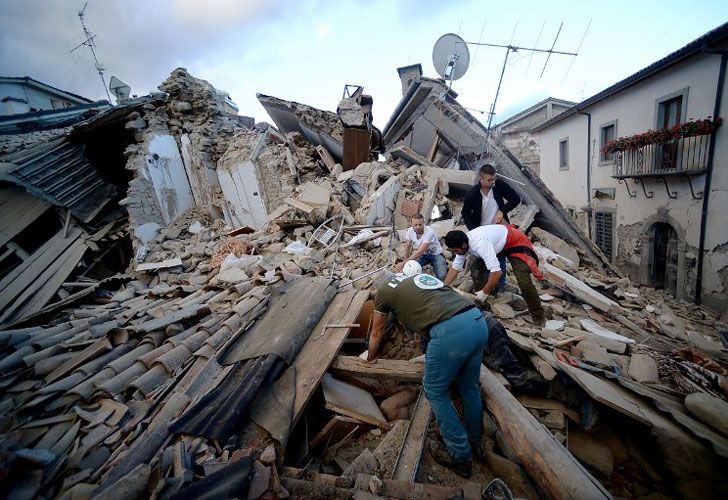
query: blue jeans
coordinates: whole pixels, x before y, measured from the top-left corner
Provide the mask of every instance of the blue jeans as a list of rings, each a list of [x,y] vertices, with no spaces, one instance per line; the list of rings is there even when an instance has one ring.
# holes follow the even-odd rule
[[[425,372],[423,384],[426,395],[436,419],[443,439],[452,458],[457,461],[468,461],[472,459],[469,441],[478,444],[482,438],[482,403],[479,387],[479,376],[483,353],[489,335],[486,322],[478,308],[473,308],[439,323],[430,328],[430,339],[425,357]],[[457,382],[463,403],[465,427],[460,421],[448,394],[449,387],[453,379]]]
[[[431,264],[437,278],[443,280],[447,273],[447,263],[444,256],[441,252],[440,254],[425,254],[421,256],[416,261],[424,268],[427,263]]]
[[[480,258],[476,258],[471,267],[471,275],[474,285],[474,291],[482,290],[489,277],[490,272],[485,265],[484,261]],[[501,275],[495,289],[495,291],[501,290],[506,284],[506,257],[501,257],[498,259],[501,271]]]

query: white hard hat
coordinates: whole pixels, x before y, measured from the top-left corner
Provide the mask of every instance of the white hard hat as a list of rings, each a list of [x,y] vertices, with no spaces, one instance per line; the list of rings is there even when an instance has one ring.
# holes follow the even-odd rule
[[[413,260],[408,260],[403,267],[402,272],[406,277],[410,277],[422,273],[422,267],[417,261]]]

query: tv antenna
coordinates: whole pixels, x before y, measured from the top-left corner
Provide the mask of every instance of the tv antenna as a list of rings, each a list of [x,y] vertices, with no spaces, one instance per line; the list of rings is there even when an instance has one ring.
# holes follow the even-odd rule
[[[562,21],[550,49],[541,49],[534,47],[523,47],[509,43],[506,45],[494,43],[467,42],[458,36],[451,33],[441,36],[432,52],[432,60],[439,75],[447,80],[449,78],[452,87],[452,80],[456,80],[465,74],[470,60],[467,49],[468,44],[478,47],[494,47],[506,49],[506,53],[495,93],[495,97],[488,113],[488,122],[485,139],[481,156],[485,150],[490,136],[490,129],[498,100],[503,79],[511,52],[525,51],[530,52],[532,57],[535,52],[548,54],[539,78],[543,77],[552,54],[576,57],[579,52],[567,52],[554,49],[564,24]],[[455,78],[448,74],[448,68],[452,72],[458,71],[461,54],[465,54],[465,66]],[[586,35],[586,30],[579,46],[580,49]],[[540,40],[541,32],[538,37]]]
[[[470,60],[469,50],[465,41],[459,36],[451,32],[440,37],[435,44],[432,55],[433,60],[433,64],[437,72],[446,82],[449,80],[449,88],[452,88],[452,82],[462,77],[466,72],[469,66]]]
[[[557,41],[563,26],[563,21],[560,25],[550,49],[542,49],[534,47],[524,47],[508,44],[506,45],[500,44],[469,42],[465,42],[471,45],[491,47],[502,48],[506,49],[505,56],[495,96],[489,112],[487,127],[487,133],[489,137],[493,117],[495,114],[495,110],[508,60],[512,52],[525,51],[529,51],[533,53],[546,53],[548,55],[539,78],[542,77],[550,59],[551,55],[556,54],[558,55],[577,56],[578,52],[570,52],[554,50]]]
[[[112,102],[109,92],[107,88],[104,76],[105,67],[98,59],[95,52],[95,44],[94,40],[96,35],[91,33],[86,26],[84,21],[84,17],[88,2],[86,2],[81,10],[77,14],[81,23],[85,38],[85,40],[70,51],[72,52],[84,45],[90,49],[95,63],[95,67],[101,79],[103,87],[109,103]]]

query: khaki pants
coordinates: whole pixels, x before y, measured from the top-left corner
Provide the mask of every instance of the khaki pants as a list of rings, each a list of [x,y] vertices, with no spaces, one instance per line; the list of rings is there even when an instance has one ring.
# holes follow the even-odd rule
[[[532,280],[530,269],[526,263],[519,259],[509,257],[508,259],[513,269],[519,288],[528,308],[530,314],[535,324],[540,325],[545,321],[545,317],[539,294]],[[470,269],[475,291],[482,289],[486,282],[485,275],[486,268],[483,260],[477,257],[472,264]]]

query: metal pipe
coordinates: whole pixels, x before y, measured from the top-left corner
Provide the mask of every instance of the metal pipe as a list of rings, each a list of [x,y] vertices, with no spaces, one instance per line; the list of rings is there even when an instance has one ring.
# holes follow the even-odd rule
[[[708,162],[704,189],[702,213],[701,212],[700,235],[698,252],[697,273],[694,299],[696,304],[700,305],[702,300],[702,283],[703,267],[705,247],[705,239],[707,231],[707,220],[714,156],[715,148],[716,130],[714,129],[711,135],[711,140],[708,155]],[[725,79],[726,67],[728,59],[728,52],[720,51],[721,59],[717,85],[713,117],[714,120],[719,116]]]
[[[587,220],[588,236],[591,241],[592,237],[592,224],[591,201],[591,114],[583,111],[578,111],[578,113],[587,116],[587,157],[586,161],[587,177],[587,205],[589,209]]]
[[[389,267],[385,265],[379,268],[369,272],[359,277],[349,281],[350,282],[343,283],[338,286],[339,289],[349,285],[364,278],[376,273]]]

